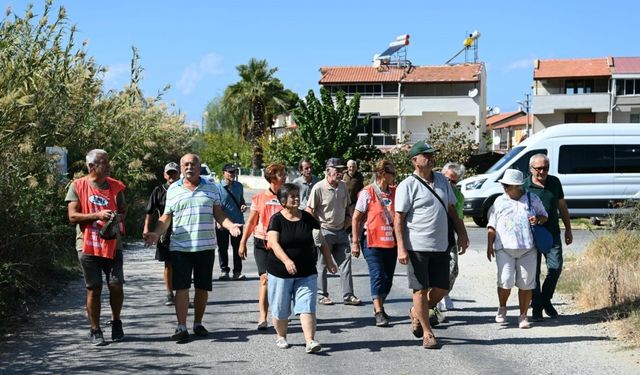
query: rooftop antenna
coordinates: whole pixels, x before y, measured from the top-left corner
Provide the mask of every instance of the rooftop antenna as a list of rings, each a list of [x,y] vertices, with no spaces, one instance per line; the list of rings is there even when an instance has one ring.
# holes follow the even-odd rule
[[[469,55],[470,51],[473,51],[473,63],[478,63],[478,40],[481,35],[479,31],[475,29],[463,42],[463,48],[452,57],[444,63],[448,66],[451,62],[453,60],[457,57],[463,52],[465,52],[465,63],[469,63]]]
[[[407,47],[409,43],[410,34],[404,34],[397,37],[389,44],[388,48],[381,53],[373,55],[373,67],[389,66],[394,65],[398,67],[404,67],[411,66],[411,62],[407,58]]]

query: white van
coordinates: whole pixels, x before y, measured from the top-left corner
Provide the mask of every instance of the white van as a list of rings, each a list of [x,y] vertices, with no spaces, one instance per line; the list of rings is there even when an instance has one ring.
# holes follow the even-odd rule
[[[526,176],[530,175],[529,160],[532,155],[540,153],[546,154],[550,160],[549,174],[556,176],[561,180],[569,212],[571,217],[601,217],[610,214],[626,200],[640,198],[640,124],[605,123],[587,124],[586,123],[555,125],[540,131],[516,146],[484,173],[466,179],[458,183],[465,198],[464,205],[464,214],[471,217],[478,226],[487,226],[487,212],[496,197],[503,193],[503,188],[498,181],[506,169],[514,168],[523,172]]]

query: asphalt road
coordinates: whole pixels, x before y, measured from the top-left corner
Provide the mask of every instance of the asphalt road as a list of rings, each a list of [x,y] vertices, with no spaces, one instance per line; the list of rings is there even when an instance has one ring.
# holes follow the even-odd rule
[[[368,275],[365,259],[355,259],[353,265],[356,294],[366,302],[364,306],[354,307],[340,304],[318,307],[318,338],[324,349],[317,355],[305,354],[303,338],[298,319],[292,319],[289,337],[292,348],[284,350],[275,348],[275,330],[256,331],[258,278],[252,256],[245,264],[246,281],[218,281],[219,269],[215,268],[213,290],[210,296],[204,323],[211,333],[209,337],[195,339],[184,344],[177,344],[168,338],[175,328],[174,308],[163,306],[162,264],[152,259],[154,252],[137,243],[127,245],[125,252],[126,295],[123,316],[125,341],[94,348],[87,343],[88,324],[85,316],[83,283],[79,278],[56,296],[51,296],[18,334],[2,338],[0,342],[0,373],[185,373],[246,374],[376,374],[380,373],[415,374],[430,372],[476,374],[640,374],[639,350],[621,350],[621,345],[610,339],[600,323],[587,313],[576,312],[565,297],[556,301],[562,317],[536,324],[529,330],[517,329],[516,292],[510,299],[509,325],[500,326],[493,322],[497,302],[495,287],[495,265],[485,259],[485,230],[469,226],[472,248],[460,258],[460,276],[452,293],[457,309],[446,313],[449,321],[436,328],[435,332],[443,346],[440,350],[428,351],[421,348],[421,340],[412,337],[407,312],[410,306],[410,293],[407,288],[406,267],[398,265],[393,287],[385,309],[392,317],[389,329],[373,326],[373,309],[369,298]],[[575,252],[590,239],[591,233],[576,230]],[[339,278],[330,277],[330,290],[335,298],[339,293]],[[107,307],[102,312],[103,320],[109,320]],[[110,337],[110,328],[104,327],[106,337]],[[193,322],[190,310],[188,326]],[[103,296],[103,307],[108,305]]]

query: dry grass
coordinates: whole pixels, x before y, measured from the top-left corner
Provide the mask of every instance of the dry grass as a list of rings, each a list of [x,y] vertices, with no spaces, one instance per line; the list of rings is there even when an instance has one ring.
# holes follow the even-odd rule
[[[575,259],[567,259],[566,266],[560,281],[559,290],[573,295],[575,301],[580,307],[591,310],[601,310],[605,312],[604,318],[623,322],[618,327],[624,327],[627,332],[621,332],[621,337],[635,345],[640,344],[640,273],[638,265],[640,261],[640,231],[617,230],[599,237],[589,244],[585,253]]]

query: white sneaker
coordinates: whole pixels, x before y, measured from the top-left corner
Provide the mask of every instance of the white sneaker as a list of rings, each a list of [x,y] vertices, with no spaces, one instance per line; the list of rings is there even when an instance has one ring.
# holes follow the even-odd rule
[[[520,315],[519,318],[519,328],[523,329],[527,329],[531,327],[526,315]]]
[[[306,353],[316,353],[320,351],[321,349],[321,344],[313,339],[306,344],[306,348],[305,349]]]
[[[454,308],[454,304],[450,296],[448,295],[446,295],[443,300],[444,301],[444,305],[446,310],[453,310]]]
[[[276,341],[276,346],[280,349],[286,349],[290,347],[290,346],[287,341],[286,338],[282,337],[278,337]]]
[[[496,323],[498,323],[502,324],[506,322],[506,315],[507,311],[506,307],[499,307],[497,314],[495,318]]]

